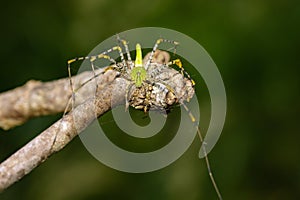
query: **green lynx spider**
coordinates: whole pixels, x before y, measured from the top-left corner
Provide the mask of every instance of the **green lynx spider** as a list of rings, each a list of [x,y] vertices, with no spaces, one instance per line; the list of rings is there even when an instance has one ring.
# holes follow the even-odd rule
[[[176,59],[166,63],[161,63],[153,62],[155,53],[158,51],[159,44],[163,42],[173,44],[175,51],[178,44],[178,42],[161,38],[157,40],[148,58],[143,62],[142,49],[140,44],[136,44],[136,57],[135,61],[132,61],[129,50],[127,41],[122,39],[117,35],[119,45],[113,47],[99,54],[95,55],[75,58],[68,61],[68,70],[70,81],[70,85],[72,92],[72,106],[75,101],[75,94],[71,77],[71,64],[77,61],[85,60],[89,60],[90,62],[93,73],[93,79],[99,75],[95,73],[95,66],[94,62],[98,59],[105,59],[110,61],[114,64],[104,70],[115,70],[119,72],[121,77],[126,79],[131,83],[126,87],[125,100],[127,109],[128,105],[146,112],[150,109],[161,111],[166,110],[168,111],[172,106],[179,103],[183,106],[188,113],[192,122],[196,122],[195,118],[184,102],[192,98],[194,94],[194,90],[195,82],[184,69],[180,60]],[[219,199],[223,199],[220,193],[211,170],[209,161],[204,147],[205,159],[209,175]],[[180,95],[176,89],[176,81],[177,78],[185,79],[184,93],[182,93],[182,88]],[[181,70],[174,76],[170,77],[164,72],[173,65],[175,65]],[[117,62],[107,54],[113,51],[118,51],[122,62]],[[198,127],[197,128],[197,132],[203,144],[203,138]],[[125,49],[127,59],[125,59],[125,55],[121,46]],[[172,85],[172,81],[174,82],[175,79],[175,84]]]

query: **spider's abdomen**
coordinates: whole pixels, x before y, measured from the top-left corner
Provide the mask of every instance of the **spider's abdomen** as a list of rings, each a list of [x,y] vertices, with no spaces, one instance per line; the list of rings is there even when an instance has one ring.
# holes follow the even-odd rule
[[[145,111],[146,113],[149,109],[154,110],[161,111],[165,110],[169,110],[172,105],[178,102],[175,94],[163,86],[155,83],[142,83],[144,84],[140,87],[136,87],[134,84],[131,88],[129,92],[130,95],[129,100],[129,105],[135,108],[136,109],[140,109]]]

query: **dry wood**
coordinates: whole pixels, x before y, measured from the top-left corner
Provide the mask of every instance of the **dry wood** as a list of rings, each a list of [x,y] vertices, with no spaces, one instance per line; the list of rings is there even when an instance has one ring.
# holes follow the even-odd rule
[[[128,81],[121,77],[118,77],[118,71],[99,69],[96,73],[100,75],[96,78],[97,84],[97,90],[95,93],[95,85],[92,72],[85,72],[72,78],[76,92],[76,104],[72,110],[61,119],[56,122],[0,164],[0,192],[4,190],[15,182],[19,180],[43,162],[54,153],[57,152],[67,145],[71,140],[83,130],[97,117],[102,115],[116,105],[124,103],[125,92]],[[45,83],[38,81],[28,81],[25,85],[4,93],[0,94],[0,126],[4,129],[9,129],[26,122],[29,118],[56,113],[63,112],[70,99],[72,93],[69,84],[69,79],[66,78]],[[155,54],[154,60],[157,62],[168,62],[169,55],[163,52]],[[179,89],[185,91],[184,84],[174,83]],[[179,72],[170,68],[170,77],[175,77],[174,74]],[[76,115],[76,122],[73,120]],[[187,81],[185,78],[181,81]],[[87,80],[93,79],[91,82]],[[71,106],[68,106],[70,111]]]

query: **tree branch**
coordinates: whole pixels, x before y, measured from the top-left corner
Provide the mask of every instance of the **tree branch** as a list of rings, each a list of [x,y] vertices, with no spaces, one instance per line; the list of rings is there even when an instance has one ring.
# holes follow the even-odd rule
[[[31,118],[44,115],[48,115],[63,112],[70,99],[72,93],[71,92],[69,78],[65,78],[45,83],[39,81],[33,80],[28,81],[25,85],[0,94],[0,128],[7,130],[22,124]],[[91,81],[84,86],[84,89],[80,89],[85,82],[93,77],[93,72],[85,72],[71,78],[75,89],[78,88],[76,95],[76,105],[80,104],[85,99],[94,95],[95,93],[95,82]],[[113,80],[115,76],[111,74],[104,74],[106,75],[101,75],[96,78],[97,82],[99,88],[103,88]],[[100,74],[104,72],[105,68],[101,68],[95,72]]]
[[[15,182],[19,180],[28,173],[43,162],[54,153],[60,150],[67,145],[70,141],[90,124],[93,120],[102,115],[113,107],[124,102],[126,87],[128,80],[118,76],[118,72],[114,70],[106,70],[102,68],[95,72],[100,75],[95,78],[93,72],[85,72],[71,78],[76,92],[76,103],[71,111],[40,134],[15,153],[0,164],[0,192],[4,190]],[[72,94],[69,84],[69,78],[44,83],[37,81],[28,81],[25,85],[4,93],[0,94],[0,126],[4,129],[8,129],[26,122],[29,118],[61,112],[65,111],[65,107],[70,107],[68,103]],[[182,102],[193,95],[194,91],[190,82],[177,71],[167,67],[166,70],[161,72],[162,77],[169,81],[168,85],[173,88],[177,95],[179,102]],[[158,50],[154,56],[154,61],[158,63],[164,63],[169,61],[169,55]],[[95,93],[95,79],[97,83],[97,90]]]
[[[56,122],[27,144],[2,163],[0,166],[0,191],[2,191],[21,178],[47,159],[52,154],[60,150],[70,142],[76,135],[87,127],[95,118],[95,116],[99,116],[110,110],[112,106],[122,103],[124,100],[126,81],[121,78],[114,78],[117,72],[109,71],[102,76],[109,79],[113,78],[113,80],[104,88],[98,91],[95,97],[91,97],[68,113],[61,119]],[[76,116],[76,126],[75,128],[73,116]],[[121,89],[119,90],[114,90],[115,86]],[[110,98],[113,92],[115,98]],[[24,88],[29,87],[25,85]]]

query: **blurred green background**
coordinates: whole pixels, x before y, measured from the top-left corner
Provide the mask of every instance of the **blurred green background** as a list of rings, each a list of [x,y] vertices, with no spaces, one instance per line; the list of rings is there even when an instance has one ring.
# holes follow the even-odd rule
[[[40,1],[29,0],[25,1],[3,1],[0,8],[1,30],[0,34],[1,52],[0,92],[22,85],[30,79],[49,81],[67,76],[66,60],[76,56],[88,54],[97,44],[116,33],[137,27],[152,26],[170,28],[181,32],[195,39],[207,50],[219,68],[224,81],[228,98],[228,107],[227,118],[223,133],[213,151],[209,154],[212,167],[224,199],[300,199],[300,145],[299,116],[300,112],[299,99],[300,81],[299,77],[300,19],[300,1],[247,0],[211,1],[190,1],[170,0],[134,1],[96,0]],[[217,199],[216,195],[209,178],[204,161],[197,158],[200,145],[198,139],[178,161],[161,170],[144,174],[130,174],[117,171],[103,165],[90,155],[77,137],[64,149],[53,156],[27,176],[0,195],[0,200],[17,199],[193,199]],[[0,160],[2,161],[58,119],[61,115],[33,119],[21,126],[9,131],[0,131]],[[203,102],[206,106],[209,110],[209,102]]]

